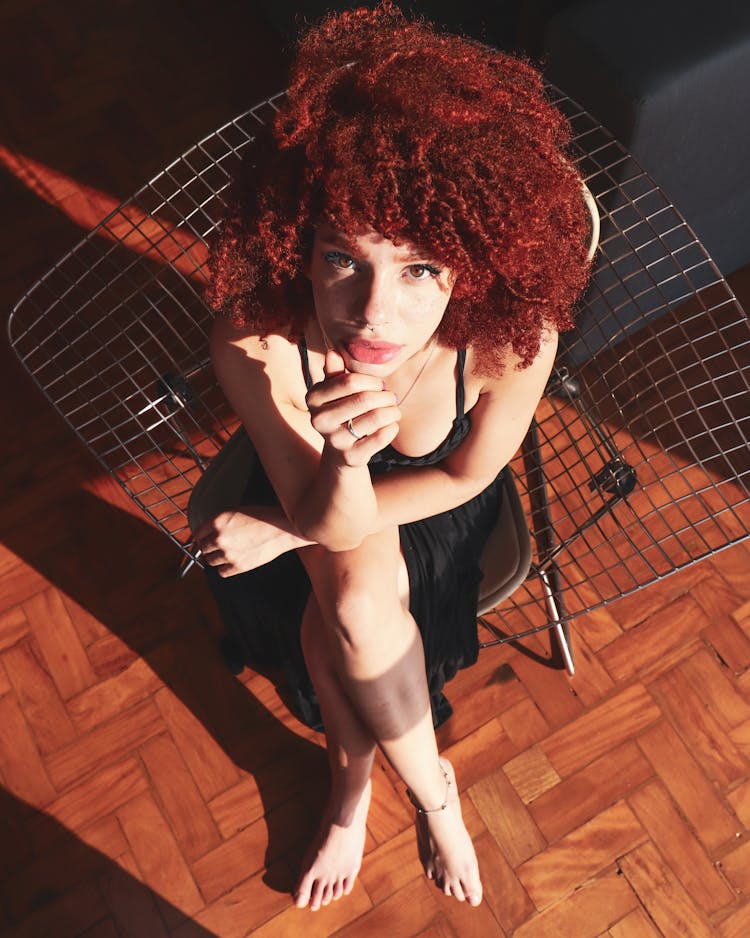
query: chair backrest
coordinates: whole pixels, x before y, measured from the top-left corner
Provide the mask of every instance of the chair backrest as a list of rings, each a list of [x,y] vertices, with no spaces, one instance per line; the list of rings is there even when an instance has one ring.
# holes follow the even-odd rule
[[[533,523],[536,577],[515,593],[505,619],[535,623],[546,616],[544,577],[559,577],[570,589],[566,619],[584,613],[748,536],[748,448],[750,327],[731,291],[682,217],[628,153],[576,103],[550,85],[549,93],[570,120],[575,132],[571,155],[599,208],[603,221],[590,289],[582,302],[576,330],[563,338],[555,372],[523,450],[513,463],[522,500]],[[102,222],[22,297],[8,321],[11,344],[31,376],[76,434],[152,520],[188,557],[194,556],[186,510],[192,486],[238,424],[214,380],[206,348],[211,316],[201,297],[206,281],[207,239],[223,214],[226,190],[245,152],[283,101],[283,93],[252,108],[196,144]]]
[[[15,308],[8,323],[11,344],[36,383],[72,429],[157,526],[184,551],[190,551],[190,532],[185,512],[192,485],[238,424],[217,386],[209,364],[207,338],[213,317],[201,298],[207,281],[207,239],[225,212],[225,194],[247,148],[276,111],[283,94],[263,102],[207,136],[162,171],[99,224],[28,291]]]

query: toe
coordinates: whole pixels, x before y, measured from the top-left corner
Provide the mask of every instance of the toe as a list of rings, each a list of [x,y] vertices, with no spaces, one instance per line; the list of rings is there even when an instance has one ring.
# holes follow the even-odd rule
[[[465,882],[462,882],[463,890],[465,896],[470,905],[477,906],[482,902],[482,884],[477,880],[472,880],[470,885]]]
[[[328,883],[322,891],[321,900],[321,905],[325,906],[329,905],[332,900],[333,896],[333,886]]]
[[[311,892],[309,907],[314,911],[320,908],[322,896],[324,889],[322,884],[316,880]]]
[[[294,894],[294,902],[297,907],[302,908],[308,905],[310,898],[310,881],[305,877],[299,884]]]

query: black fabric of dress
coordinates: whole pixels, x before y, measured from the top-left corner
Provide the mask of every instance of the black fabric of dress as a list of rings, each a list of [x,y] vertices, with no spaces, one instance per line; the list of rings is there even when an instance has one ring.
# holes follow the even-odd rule
[[[442,688],[460,669],[475,663],[478,652],[476,617],[478,591],[481,575],[477,561],[499,514],[503,492],[503,472],[477,496],[455,509],[399,526],[400,542],[408,573],[410,589],[410,610],[422,634],[433,721],[436,728],[453,713]],[[311,588],[307,573],[294,550],[255,570],[223,579],[210,567],[206,572],[231,639],[244,663],[254,667],[282,667],[297,715],[307,726],[323,728],[317,700],[305,666],[300,643],[300,622]],[[431,466],[441,461],[463,441],[471,429],[470,413],[464,413],[464,378],[465,349],[457,352],[456,415],[446,439],[429,454],[409,458],[390,445],[375,455],[368,463],[372,477],[396,468]],[[243,504],[276,505],[279,501],[258,459],[244,493]],[[301,362],[307,386],[313,385],[304,338],[300,343]]]

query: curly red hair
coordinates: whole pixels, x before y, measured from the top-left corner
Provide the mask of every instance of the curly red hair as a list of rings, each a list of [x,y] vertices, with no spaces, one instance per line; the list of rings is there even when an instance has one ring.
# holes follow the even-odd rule
[[[581,193],[581,180],[564,153],[571,134],[566,120],[546,99],[540,74],[526,62],[465,38],[439,33],[424,20],[409,21],[389,0],[377,8],[330,15],[300,40],[285,105],[269,134],[259,138],[233,203],[213,245],[208,300],[213,310],[267,334],[281,328],[300,331],[313,311],[309,283],[304,273],[315,227],[326,222],[352,236],[370,228],[393,242],[417,245],[458,275],[439,333],[442,342],[454,348],[473,346],[487,372],[499,370],[508,345],[527,366],[536,355],[545,324],[562,331],[572,325],[571,308],[587,281],[589,221]]]

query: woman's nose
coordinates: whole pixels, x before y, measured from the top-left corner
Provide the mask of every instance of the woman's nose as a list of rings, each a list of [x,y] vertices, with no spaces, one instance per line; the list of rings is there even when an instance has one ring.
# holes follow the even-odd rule
[[[359,299],[359,311],[358,318],[365,324],[369,326],[383,325],[391,319],[391,313],[394,299],[392,295],[392,290],[382,277],[373,276],[367,279]]]

